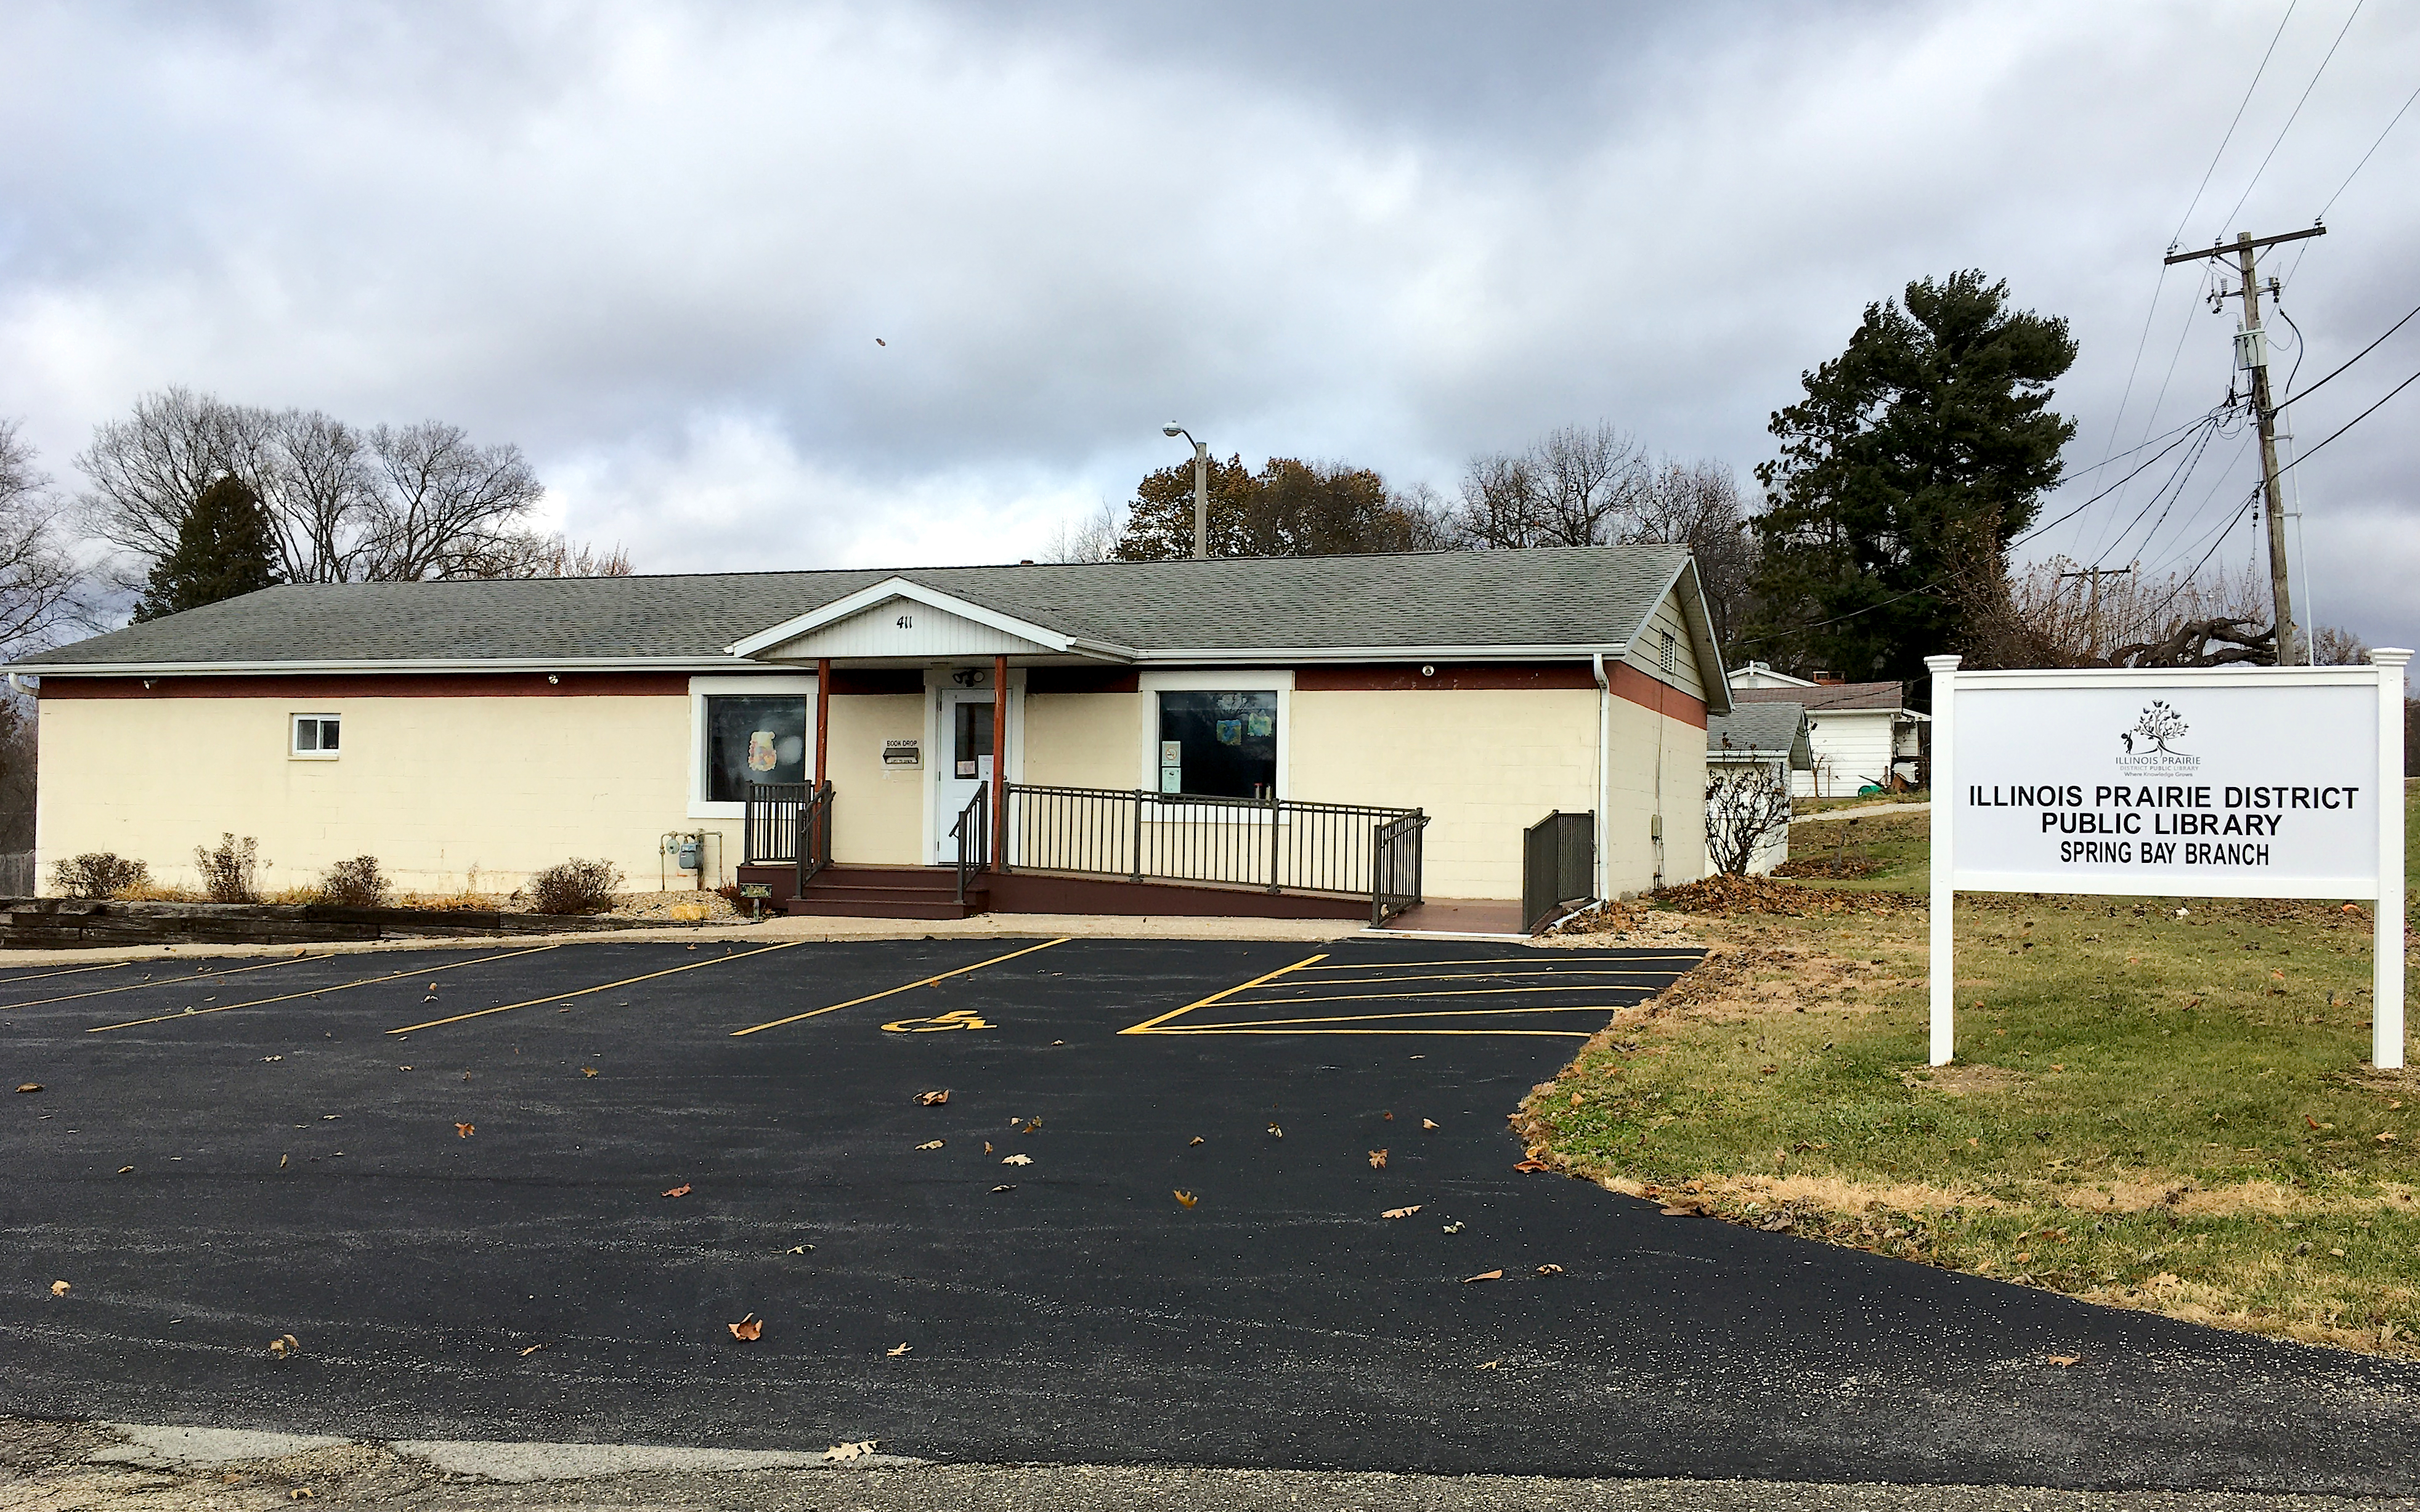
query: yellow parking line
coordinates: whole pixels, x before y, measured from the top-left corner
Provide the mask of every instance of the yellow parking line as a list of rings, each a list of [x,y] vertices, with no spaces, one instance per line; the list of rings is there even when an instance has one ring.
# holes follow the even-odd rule
[[[115,962],[100,964],[90,965],[9,978],[0,981],[0,987],[7,987],[21,982],[41,980],[61,976],[123,968],[132,962]]]
[[[1457,1029],[1450,1028],[1406,1028],[1342,1027],[1310,1030],[1284,1028],[1233,1028],[1189,1030],[1152,1030],[1154,1034],[1334,1034],[1435,1036],[1511,1036],[1573,1038],[1585,1041],[1592,1037],[1591,1032],[1507,1028]]]
[[[1388,1001],[1466,995],[1492,996],[1528,993],[1600,991],[1609,984],[1591,983],[1567,986],[1544,986],[1481,989],[1455,989],[1388,994],[1326,995],[1261,999],[1237,1006],[1289,1006],[1300,1003],[1342,1001]]]
[[[346,990],[352,987],[394,981],[561,948],[550,945],[430,967],[421,968],[250,1001],[190,1010],[127,1022],[89,1027],[85,1032],[92,1033],[181,1020],[236,1009],[262,1006]]]
[[[9,1011],[151,988],[194,984],[237,974],[334,958],[334,951],[318,955],[295,957],[216,972],[196,972],[191,975],[163,978],[159,980],[20,1003],[4,1005]]]
[[[1313,963],[1326,959],[1327,953],[1322,952],[1292,964],[1278,968],[1249,980],[1211,995],[1193,1003],[1119,1031],[1123,1035],[1140,1034],[1156,1031],[1156,1026],[1187,1012],[1215,1004],[1235,994],[1262,985],[1286,974],[1311,967]]]
[[[854,999],[730,1032],[732,1037],[741,1037],[869,1002],[916,988],[936,984],[942,980],[1067,942],[1067,936],[1015,950],[1006,954]]]
[[[1300,1025],[1332,1024],[1387,1020],[1448,1017],[1455,1018],[1546,1013],[1588,1012],[1607,1013],[1620,1011],[1624,1005],[1562,1005],[1543,1007],[1491,1010],[1417,1011],[1399,1013],[1376,1013],[1251,1021],[1242,1023],[1181,1026],[1158,1032],[1184,1033]]]
[[[1640,971],[1613,969],[1598,970],[1570,970],[1556,968],[1541,968],[1535,971],[1472,973],[1442,973],[1392,977],[1326,979],[1311,984],[1316,986],[1386,984],[1399,982],[1469,980],[1507,980],[1543,975],[1572,976],[1607,976],[1611,975],[1659,976],[1669,974],[1662,970]]]
[[[392,1037],[420,1030],[455,1024],[531,1006],[566,1000],[688,971],[784,949],[809,942],[795,940],[735,954],[727,954],[623,980],[561,993],[553,993],[515,1003],[499,1006],[384,1031]]]
[[[1342,970],[1381,970],[1437,966],[1459,966],[1566,961],[1584,964],[1627,961],[1696,961],[1702,952],[1590,957],[1574,954],[1566,956],[1559,952],[1550,956],[1542,952],[1528,957],[1393,962],[1352,962],[1306,969],[1324,972]]]

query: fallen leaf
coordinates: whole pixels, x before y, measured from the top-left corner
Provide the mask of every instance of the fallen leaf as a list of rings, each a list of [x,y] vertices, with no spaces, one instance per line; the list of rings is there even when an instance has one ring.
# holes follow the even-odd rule
[[[1267,1133],[1275,1137],[1283,1138],[1283,1130],[1277,1124],[1273,1122],[1266,1125]]]
[[[289,1334],[271,1340],[268,1347],[271,1353],[281,1358],[299,1353],[300,1348],[299,1341],[294,1335]]]
[[[837,1443],[827,1451],[824,1458],[827,1461],[845,1462],[872,1455],[879,1440]]]
[[[914,1147],[917,1150],[923,1151],[937,1150],[944,1148],[945,1144],[943,1140],[936,1139],[920,1144]]]
[[[1682,1207],[1672,1207],[1668,1206],[1660,1210],[1661,1215],[1669,1216],[1683,1216],[1692,1215],[1693,1210]]]
[[[1502,1279],[1504,1272],[1499,1268],[1481,1273],[1464,1278],[1464,1285]]]
[[[2306,1125],[2313,1130],[2320,1129],[2322,1125],[2311,1116],[2306,1113],[2305,1118]]]
[[[133,1172],[135,1166],[129,1165],[118,1168],[116,1174],[126,1174]]]
[[[1476,1367],[1482,1370],[1496,1370],[1500,1369],[1500,1361],[1492,1360],[1481,1364]]]
[[[267,1057],[261,1057],[262,1063],[271,1063],[281,1062],[283,1058],[282,1055],[273,1055]]]
[[[1182,1208],[1189,1210],[1196,1206],[1199,1200],[1198,1196],[1189,1191],[1176,1190],[1172,1194],[1178,1203]]]
[[[1455,1234],[1461,1232],[1466,1227],[1464,1221],[1455,1221],[1455,1222],[1442,1226],[1441,1231],[1448,1234]]]
[[[42,1083],[28,1082],[16,1087],[15,1091],[20,1094],[26,1094],[39,1093],[44,1089]]]
[[[985,1154],[989,1155],[994,1153],[994,1147],[990,1142],[986,1141],[984,1147]]]
[[[280,1158],[279,1168],[283,1169],[288,1166],[289,1155],[282,1153]]]
[[[2029,1262],[2031,1258],[2030,1252],[2020,1252],[2013,1257],[2015,1263],[2022,1264]]]
[[[474,1124],[467,1122],[457,1122],[455,1126],[458,1133],[458,1137],[466,1139],[473,1134],[475,1131]]]
[[[1036,1132],[1043,1126],[1043,1119],[1036,1117],[1025,1122],[1022,1129],[1022,1133],[1029,1134]]]
[[[1398,1220],[1409,1217],[1420,1211],[1423,1205],[1411,1206],[1383,1211],[1380,1216],[1386,1220]]]
[[[1032,1157],[1021,1153],[1016,1153],[1002,1158],[1001,1163],[1008,1165],[1030,1166],[1032,1163]]]
[[[521,1357],[526,1357],[546,1348],[547,1344],[541,1343],[534,1343],[519,1351]]]
[[[1548,1164],[1535,1159],[1525,1158],[1512,1167],[1517,1172],[1528,1173],[1547,1171],[1553,1168]]]
[[[70,1289],[70,1284],[64,1280],[55,1280],[51,1287],[51,1291],[54,1296],[67,1294]]]
[[[2382,1132],[2375,1136],[2377,1142],[2382,1143],[2397,1142],[2399,1135],[2394,1132]]]
[[[1548,1263],[1536,1266],[1536,1274],[1542,1277],[1560,1276],[1564,1273],[1563,1268],[1558,1264]]]
[[[762,1320],[755,1318],[752,1311],[738,1322],[726,1324],[735,1339],[745,1342],[753,1342],[760,1338],[763,1326]]]
[[[1421,1126],[1424,1131],[1434,1131],[1442,1126],[1435,1121],[1423,1117]]]
[[[1382,1112],[1382,1119],[1386,1121],[1392,1121],[1394,1117],[1391,1111]]]
[[[991,1190],[994,1194],[1012,1192],[1016,1189],[1014,1183],[995,1185]]]
[[[296,1487],[289,1489],[288,1495],[289,1500],[297,1501],[313,1499],[315,1494],[309,1487]]]
[[[592,1078],[597,1076],[600,1073],[597,1068],[584,1066],[581,1068],[582,1076]]]
[[[1201,1136],[1194,1136],[1189,1142],[1189,1146],[1201,1146],[1206,1141]]]
[[[2328,1252],[2332,1257],[2341,1258],[2346,1257],[2346,1251],[2341,1248],[2331,1248]]]
[[[786,1253],[792,1255],[804,1255],[813,1250],[814,1245],[802,1244],[791,1248]]]
[[[945,1088],[922,1092],[917,1099],[919,1105],[931,1106],[945,1105],[949,1101],[951,1094],[949,1090]]]
[[[910,1351],[912,1347],[904,1342],[885,1351],[888,1356],[894,1357],[902,1356]]]
[[[2062,1368],[2071,1367],[2079,1363],[2080,1357],[2071,1355],[2055,1355],[2047,1357],[2046,1364]]]
[[[666,1198],[676,1198],[687,1196],[692,1189],[691,1184],[685,1182],[675,1187],[662,1192],[660,1196]]]
[[[1384,1169],[1388,1162],[1388,1151],[1384,1149],[1368,1150],[1368,1160],[1371,1166],[1377,1169]]]

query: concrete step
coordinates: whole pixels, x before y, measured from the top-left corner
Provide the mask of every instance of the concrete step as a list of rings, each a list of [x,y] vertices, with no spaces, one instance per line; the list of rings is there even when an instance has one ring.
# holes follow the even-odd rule
[[[934,897],[858,899],[828,897],[812,887],[807,898],[786,901],[783,911],[798,917],[848,917],[880,918],[936,919],[964,918],[983,910],[976,902],[962,905],[952,896]]]

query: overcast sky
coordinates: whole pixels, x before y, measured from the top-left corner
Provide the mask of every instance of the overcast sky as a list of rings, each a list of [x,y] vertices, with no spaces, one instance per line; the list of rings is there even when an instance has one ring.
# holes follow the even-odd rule
[[[1344,459],[1450,492],[1467,457],[1564,424],[1612,421],[1657,451],[1753,468],[1802,371],[1838,353],[1869,301],[1964,266],[2007,278],[2019,304],[2070,318],[2083,351],[2057,401],[2079,424],[2062,510],[2132,464],[2084,471],[2206,410],[2227,392],[2232,317],[2211,315],[2199,269],[2161,270],[2167,246],[2304,227],[2326,207],[2329,235],[2275,255],[2307,385],[2420,304],[2420,106],[2385,130],[2420,81],[2420,9],[2399,0],[2204,3],[1769,6],[1149,4],[147,6],[13,0],[0,23],[0,416],[19,417],[65,486],[93,426],[166,384],[368,422],[442,418],[526,449],[549,485],[551,521],[662,571],[1013,560],[1044,552],[1055,529],[1186,454],[1157,427],[1172,418],[1226,452]],[[2299,469],[2316,615],[2378,643],[2420,644],[2420,384]],[[2166,465],[2031,546],[2162,569],[2254,560],[2249,522],[2217,535],[2254,481],[2250,447],[2216,441],[2166,514],[2137,517]],[[2420,368],[2418,319],[2292,415],[2305,451]]]

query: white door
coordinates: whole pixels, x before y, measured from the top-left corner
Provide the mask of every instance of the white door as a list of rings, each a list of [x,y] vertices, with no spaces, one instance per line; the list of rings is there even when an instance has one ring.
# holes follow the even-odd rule
[[[979,790],[989,785],[993,773],[994,707],[991,688],[947,688],[939,693],[938,759],[933,763],[935,777],[934,864],[955,864],[958,844],[952,832],[961,813]]]

